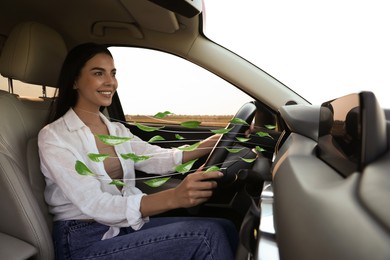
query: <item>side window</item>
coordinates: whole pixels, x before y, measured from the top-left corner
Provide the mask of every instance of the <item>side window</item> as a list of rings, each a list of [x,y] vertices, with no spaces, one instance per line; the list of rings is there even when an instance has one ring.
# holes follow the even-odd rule
[[[168,111],[174,114],[169,116],[170,122],[189,120],[200,121],[203,125],[214,126],[225,126],[243,104],[253,99],[231,84],[202,68],[177,56],[152,50],[135,48],[111,47],[110,50],[114,56],[118,82],[118,92],[127,120],[133,122],[147,123],[152,122],[157,122],[152,118],[156,113]]]
[[[3,76],[0,75],[0,90],[7,91],[8,91],[8,79],[3,77]]]
[[[17,80],[13,80],[13,93],[14,93],[20,96],[33,97],[42,97],[43,95],[43,91],[42,86],[30,84],[25,83]],[[9,91],[9,88],[8,79],[0,75],[0,90]],[[53,97],[55,93],[55,88],[51,87],[47,87],[45,88],[46,92],[46,96],[49,97]]]

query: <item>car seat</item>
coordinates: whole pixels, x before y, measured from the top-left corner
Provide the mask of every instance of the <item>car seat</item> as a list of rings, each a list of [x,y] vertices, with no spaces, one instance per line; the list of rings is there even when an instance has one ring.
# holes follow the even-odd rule
[[[52,221],[44,199],[45,181],[40,169],[37,141],[38,132],[47,122],[51,101],[46,98],[24,98],[14,94],[1,91],[0,100],[0,233],[0,259],[54,259],[54,253],[51,234]],[[16,26],[10,34],[4,46],[0,59],[0,73],[5,77],[18,80],[27,83],[55,87],[62,63],[67,53],[67,48],[60,34],[47,26],[34,22],[26,22]]]

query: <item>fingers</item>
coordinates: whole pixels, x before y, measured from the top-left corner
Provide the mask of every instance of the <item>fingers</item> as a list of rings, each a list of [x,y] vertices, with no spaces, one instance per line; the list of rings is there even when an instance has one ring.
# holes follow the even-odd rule
[[[223,176],[221,172],[212,172],[204,173],[204,171],[198,170],[197,172],[187,175],[181,184],[175,189],[176,195],[176,199],[180,201],[180,205],[184,207],[191,207],[203,203],[209,199],[213,195],[213,191],[217,186],[217,182],[214,180]]]
[[[222,177],[224,175],[220,172],[213,172],[205,173],[202,171],[198,171],[196,172],[188,175],[186,178],[188,181],[189,188],[202,190],[213,189],[217,187],[217,183],[216,183],[215,179]]]
[[[221,178],[223,175],[223,173],[219,171],[211,171],[206,173],[203,169],[204,165],[203,165],[194,173],[192,174],[198,174],[197,176],[202,179],[204,180],[211,179]],[[202,176],[199,176],[200,175]]]
[[[191,198],[199,200],[206,199],[206,200],[211,197],[213,193],[212,190],[195,190],[197,191],[192,191],[190,195]]]
[[[190,207],[198,205],[207,201],[213,194],[213,190],[211,189],[196,189],[194,190],[189,190],[187,196],[187,198],[186,207]]]
[[[246,130],[244,134],[246,138],[250,137],[250,136],[254,129],[254,123],[251,123],[250,127]]]

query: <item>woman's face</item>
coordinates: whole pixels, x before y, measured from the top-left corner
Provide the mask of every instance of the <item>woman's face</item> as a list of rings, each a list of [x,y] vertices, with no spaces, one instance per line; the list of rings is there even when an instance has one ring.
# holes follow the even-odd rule
[[[107,54],[99,53],[90,59],[81,70],[79,78],[75,82],[74,86],[78,93],[78,99],[75,107],[77,108],[94,112],[98,111],[101,106],[108,106],[112,103],[112,98],[116,90],[118,85],[116,77],[115,78],[116,70],[114,64],[113,58]]]

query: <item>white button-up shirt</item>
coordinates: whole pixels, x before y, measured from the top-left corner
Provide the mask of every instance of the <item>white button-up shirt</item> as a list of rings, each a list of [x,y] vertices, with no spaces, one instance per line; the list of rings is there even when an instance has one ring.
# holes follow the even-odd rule
[[[149,173],[163,174],[172,172],[174,168],[182,162],[182,151],[175,149],[166,149],[148,143],[135,136],[121,123],[110,122],[103,114],[100,115],[107,127],[110,135],[122,137],[132,137],[130,141],[114,146],[117,155],[130,153],[151,156],[149,159],[135,163],[131,160],[125,160],[118,155],[123,171],[123,180],[126,185],[121,191],[114,185],[109,184],[112,180],[105,170],[103,162],[93,162],[88,157],[89,153],[99,153],[93,134],[87,126],[82,122],[71,108],[65,115],[54,122],[44,127],[40,132],[38,138],[39,152],[41,163],[41,170],[46,180],[45,199],[55,220],[91,219],[111,227],[102,239],[113,237],[117,235],[120,227],[131,227],[136,230],[141,228],[148,218],[142,218],[140,211],[140,203],[143,193],[135,185],[135,169]],[[76,160],[83,162],[96,176],[88,176],[80,175],[75,169]]]

